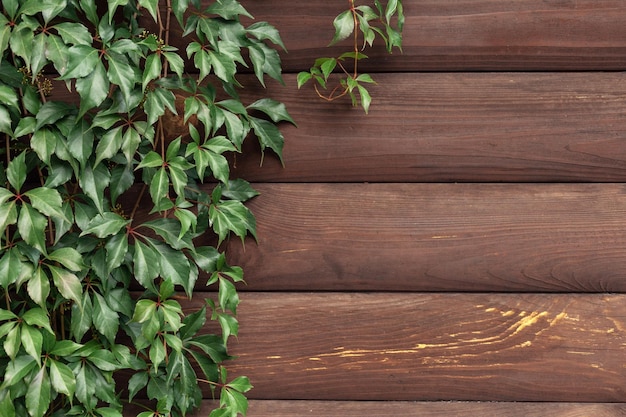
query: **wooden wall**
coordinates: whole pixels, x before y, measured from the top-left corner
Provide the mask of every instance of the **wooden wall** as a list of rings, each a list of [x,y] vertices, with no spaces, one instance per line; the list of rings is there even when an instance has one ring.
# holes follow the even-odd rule
[[[332,19],[346,6],[345,1],[256,0],[243,3],[258,20],[267,20],[279,28],[289,52],[282,55],[287,87],[269,83],[269,95],[285,102],[298,127],[285,126],[285,168],[269,156],[260,168],[258,152],[234,160],[235,174],[252,181],[261,194],[250,205],[258,220],[259,244],[230,242],[229,259],[245,269],[247,286],[241,287],[240,338],[230,344],[236,359],[230,366],[231,375],[249,375],[253,384],[249,416],[626,416],[626,145],[626,83],[622,71],[626,66],[626,2],[620,0],[405,0],[406,22],[404,53],[390,56],[376,48],[364,68],[380,83],[371,91],[374,98],[369,116],[346,101],[328,103],[318,100],[310,87],[297,91],[295,73],[309,67],[316,57],[338,53],[341,47],[325,48],[332,34]],[[251,86],[245,94],[252,100],[265,93]]]

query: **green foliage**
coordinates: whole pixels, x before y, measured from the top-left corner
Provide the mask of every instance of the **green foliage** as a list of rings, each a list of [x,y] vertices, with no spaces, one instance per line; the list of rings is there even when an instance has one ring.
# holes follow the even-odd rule
[[[361,105],[364,111],[368,113],[372,98],[366,85],[375,83],[370,75],[358,72],[359,61],[369,58],[360,51],[372,46],[377,37],[384,41],[387,52],[391,53],[395,47],[401,50],[402,44],[402,32],[405,18],[401,0],[389,0],[385,2],[374,0],[372,5],[357,5],[355,0],[349,0],[350,8],[339,14],[334,20],[333,24],[335,32],[330,45],[343,41],[353,35],[352,50],[335,57],[318,58],[309,71],[300,72],[297,77],[298,89],[312,79],[318,96],[328,101],[332,101],[346,95],[351,98],[353,106]],[[338,80],[338,85],[328,93],[323,93],[320,89],[327,90],[329,78],[338,67],[342,73]],[[346,61],[353,62],[351,71],[346,65]]]
[[[285,48],[276,29],[264,21],[245,26],[239,17],[252,17],[237,0],[213,1],[202,11],[197,0],[2,0],[0,18],[0,133],[5,142],[0,165],[0,362],[0,409],[5,416],[121,416],[125,405],[139,397],[150,400],[141,416],[182,416],[200,405],[204,385],[221,398],[211,416],[246,414],[246,392],[252,388],[246,376],[229,379],[223,363],[229,359],[227,341],[239,331],[236,316],[239,299],[235,284],[243,280],[242,268],[228,264],[221,244],[231,235],[256,237],[255,219],[244,203],[258,194],[246,181],[231,178],[226,153],[240,152],[244,138],[256,136],[263,150],[269,149],[282,159],[283,138],[276,124],[293,121],[283,104],[264,96],[249,104],[240,100],[236,76],[241,67],[251,67],[262,86],[268,77],[282,82],[280,59],[275,47]],[[196,311],[184,312],[179,299],[192,296],[199,279],[214,289],[215,299],[206,299]],[[189,43],[182,51],[166,43],[169,35],[177,24]],[[211,335],[200,330],[212,319],[222,331]],[[70,89],[76,100],[62,101],[59,90]],[[127,384],[118,382],[118,373],[132,374]],[[184,128],[172,134],[170,128],[176,122]],[[153,25],[155,33],[140,27],[140,23]]]

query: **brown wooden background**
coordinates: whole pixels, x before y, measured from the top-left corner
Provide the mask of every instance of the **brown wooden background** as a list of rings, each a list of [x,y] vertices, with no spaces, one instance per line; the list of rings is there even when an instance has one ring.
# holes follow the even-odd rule
[[[332,35],[332,19],[348,5],[340,0],[315,1],[256,0],[243,3],[258,20],[267,20],[279,28],[289,52],[282,55],[287,87],[270,82],[269,95],[285,103],[299,127],[285,126],[285,168],[269,156],[259,168],[259,155],[251,142],[249,155],[236,158],[234,173],[251,181],[262,194],[249,205],[258,218],[259,244],[232,242],[228,248],[230,262],[243,266],[248,286],[241,287],[240,337],[230,345],[237,358],[230,366],[231,374],[250,376],[253,386],[249,416],[626,416],[626,163],[626,84],[623,72],[626,67],[626,1],[617,0],[405,0],[406,24],[403,54],[387,55],[381,47],[369,52],[371,59],[363,66],[379,83],[372,91],[374,100],[368,117],[345,101],[326,103],[318,100],[310,87],[297,91],[295,73],[309,67],[315,58],[342,52],[341,47],[325,48]],[[266,93],[253,86],[255,80],[241,76],[250,102]]]

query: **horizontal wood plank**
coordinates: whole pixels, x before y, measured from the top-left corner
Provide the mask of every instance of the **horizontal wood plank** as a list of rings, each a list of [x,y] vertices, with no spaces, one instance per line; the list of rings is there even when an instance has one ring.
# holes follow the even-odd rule
[[[577,403],[550,403],[456,402],[452,401],[436,402],[417,402],[395,401],[384,402],[376,401],[312,401],[250,400],[247,417],[291,417],[298,416],[333,417],[362,417],[366,416],[387,417],[438,417],[495,416],[518,417],[613,417],[626,414],[626,405],[603,403],[599,404]],[[213,401],[207,400],[197,412],[187,415],[191,417],[205,417],[217,406]],[[145,409],[130,407],[125,415],[129,417],[134,416]]]
[[[257,218],[258,244],[251,240],[243,247],[238,239],[231,241],[227,249],[231,263],[243,266],[249,290],[277,290],[452,291],[487,291],[626,292],[626,188],[621,184],[254,184],[261,194],[248,205]]]
[[[254,399],[379,400],[447,400],[620,402],[626,397],[626,377],[623,358],[626,351],[626,295],[520,294],[474,294],[374,293],[249,293],[242,297],[239,315],[241,326],[238,341],[231,341],[231,353],[238,357],[229,365],[230,375],[248,375],[255,387],[248,395]]]
[[[626,18],[626,7],[622,0],[591,0],[561,1],[519,0],[512,2],[497,0],[404,0],[406,19],[402,54],[396,51],[389,57],[381,43],[367,53],[370,59],[363,62],[362,67],[368,71],[524,70],[622,70],[626,65],[626,45],[623,39],[623,23]],[[293,72],[308,69],[317,57],[338,55],[352,49],[348,42],[332,47],[327,47],[333,35],[333,19],[348,6],[348,2],[332,0],[321,0],[314,3],[279,0],[255,0],[243,4],[257,20],[270,22],[279,30],[288,51],[280,54],[286,71]],[[175,38],[181,36],[179,31],[171,33],[172,43],[177,44]]]
[[[348,99],[330,103],[318,99],[311,89],[296,90],[294,77],[285,77],[288,88],[272,87],[269,96],[284,102],[299,126],[283,125],[282,130],[286,139],[283,168],[276,158],[267,157],[261,167],[258,146],[251,141],[243,156],[236,156],[234,174],[253,181],[312,182],[387,181],[391,182],[492,181],[526,182],[575,181],[626,181],[626,120],[623,116],[626,91],[622,73],[468,73],[414,74],[380,74],[376,78],[379,83],[372,91],[373,103],[369,115],[351,107]],[[262,92],[251,88],[248,97],[257,97]]]

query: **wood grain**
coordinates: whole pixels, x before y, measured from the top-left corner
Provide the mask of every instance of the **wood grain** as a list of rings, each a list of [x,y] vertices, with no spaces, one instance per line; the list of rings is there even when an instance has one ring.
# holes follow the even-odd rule
[[[620,402],[626,394],[626,377],[623,360],[626,349],[626,295],[520,294],[302,293],[251,293],[245,295],[239,311],[241,327],[238,340],[231,343],[231,353],[239,357],[229,366],[230,375],[248,375],[255,387],[248,396],[254,399],[382,400],[432,401],[437,400]]]
[[[507,181],[511,182],[588,181],[609,182],[626,180],[626,120],[623,115],[626,92],[623,73],[413,73],[377,75],[378,86],[371,91],[374,98],[369,115],[351,107],[349,100],[328,103],[319,99],[311,89],[296,90],[294,77],[286,77],[287,88],[272,86],[268,92],[270,96],[284,102],[299,127],[285,124],[282,128],[286,141],[284,152],[285,167],[269,155],[260,168],[260,155],[251,141],[243,156],[237,156],[233,174],[255,181],[306,182],[455,182]],[[249,84],[245,98],[251,102],[263,93]]]
[[[513,417],[612,417],[626,415],[626,406],[622,404],[597,403],[593,404],[583,403],[515,403],[489,402],[463,402],[443,401],[439,402],[375,401],[315,401],[297,400],[293,401],[277,400],[250,400],[247,417],[292,417],[296,416],[333,417],[362,417],[366,416],[385,417],[464,417],[469,416],[492,417],[500,416]],[[217,405],[208,399],[197,412],[187,415],[191,417],[206,417]],[[130,407],[125,416],[133,417],[145,409]]]
[[[406,19],[402,54],[396,51],[391,57],[386,52],[382,43],[366,53],[371,58],[363,63],[363,68],[368,71],[550,70],[622,70],[626,65],[626,44],[623,40],[623,23],[626,17],[626,7],[622,0],[519,0],[512,2],[497,0],[404,0]],[[348,2],[332,0],[321,0],[314,3],[279,0],[255,0],[243,4],[257,20],[270,22],[279,30],[288,52],[281,55],[286,73],[308,69],[319,56],[336,56],[353,48],[346,42],[335,47],[327,48],[334,32],[332,24],[334,17],[347,8]],[[177,44],[175,38],[180,36],[180,31],[171,34],[173,44]]]
[[[249,206],[257,218],[259,244],[249,240],[244,249],[238,239],[231,242],[227,249],[231,263],[243,266],[249,290],[287,290],[322,291],[335,290],[392,291],[479,291],[626,292],[626,188],[621,184],[254,184],[261,193]]]

